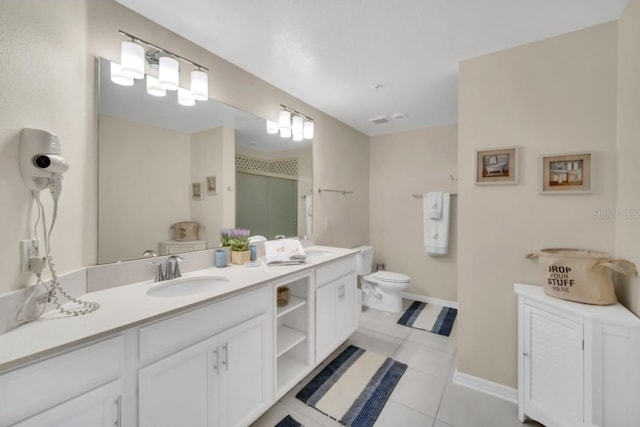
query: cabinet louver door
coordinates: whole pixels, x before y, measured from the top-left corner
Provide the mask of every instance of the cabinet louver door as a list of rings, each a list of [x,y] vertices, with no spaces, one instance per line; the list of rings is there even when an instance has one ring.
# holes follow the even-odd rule
[[[525,387],[525,408],[528,407],[539,413],[544,413],[546,417],[560,425],[573,425],[575,421],[584,419],[583,385],[584,365],[582,344],[583,336],[583,324],[570,319],[558,316],[532,306],[525,305],[525,344],[524,349]]]

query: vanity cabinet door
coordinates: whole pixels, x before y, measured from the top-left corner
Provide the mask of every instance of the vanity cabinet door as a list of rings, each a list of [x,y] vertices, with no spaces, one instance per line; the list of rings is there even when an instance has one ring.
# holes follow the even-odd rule
[[[210,426],[216,425],[215,421],[217,398],[217,377],[220,373],[219,354],[216,336],[187,348],[139,370],[139,418],[141,427]]]
[[[218,344],[220,351],[220,425],[226,427],[246,426],[258,416],[266,407],[271,398],[269,391],[272,383],[267,378],[269,361],[266,349],[267,337],[267,315],[261,315],[229,330],[220,334],[218,338]]]
[[[97,388],[47,410],[14,425],[18,427],[52,427],[56,426],[75,427],[99,426],[110,427],[122,427],[122,382],[118,380]]]
[[[338,286],[341,281],[335,281],[316,290],[316,331],[315,335],[316,343],[316,362],[323,360],[332,350],[334,346],[336,335],[336,307],[338,299]]]
[[[356,320],[356,287],[357,275],[353,273],[341,279],[338,288],[338,292],[336,306],[336,341],[339,343],[345,340],[354,332],[357,327]]]

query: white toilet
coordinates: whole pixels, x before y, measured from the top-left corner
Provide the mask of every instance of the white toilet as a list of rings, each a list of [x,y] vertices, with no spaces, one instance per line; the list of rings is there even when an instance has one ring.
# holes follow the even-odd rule
[[[402,292],[409,288],[410,284],[410,277],[402,274],[385,271],[379,271],[371,274],[373,267],[373,247],[369,246],[361,246],[357,248],[361,251],[357,256],[357,274],[362,277],[361,287],[363,294],[363,303],[365,306],[388,312],[398,313],[402,311]]]

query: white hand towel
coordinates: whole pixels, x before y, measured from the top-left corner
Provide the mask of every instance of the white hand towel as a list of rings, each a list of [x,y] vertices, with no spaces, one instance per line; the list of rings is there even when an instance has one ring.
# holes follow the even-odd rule
[[[292,263],[304,263],[306,258],[305,252],[299,240],[295,239],[279,239],[276,240],[264,242],[265,254],[265,260],[268,265],[275,264],[288,265]]]
[[[423,200],[427,209],[426,211],[429,218],[434,219],[440,218],[442,214],[443,192],[431,192],[423,196]]]
[[[442,256],[448,254],[449,238],[450,206],[450,193],[443,193],[441,207],[442,205],[442,214],[438,219],[430,218],[429,213],[430,206],[426,197],[423,199],[424,203],[423,207],[424,225],[424,237],[425,251],[432,256]]]

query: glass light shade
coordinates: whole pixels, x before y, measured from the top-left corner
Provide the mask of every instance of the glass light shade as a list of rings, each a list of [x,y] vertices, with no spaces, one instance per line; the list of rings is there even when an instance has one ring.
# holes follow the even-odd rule
[[[204,101],[208,100],[208,77],[206,73],[200,70],[193,70],[191,73],[191,80],[190,85],[191,93],[196,101]]]
[[[301,132],[293,132],[293,141],[294,141],[298,142],[303,141],[303,133]]]
[[[303,121],[304,121],[302,116],[294,116],[292,119],[292,132],[294,135],[298,133],[302,134],[303,130]]]
[[[312,121],[306,121],[308,122],[304,122],[303,133],[304,139],[313,139],[314,133],[314,122]]]
[[[147,75],[146,78],[146,89],[148,94],[154,96],[161,97],[166,95],[166,89],[162,88],[159,84],[159,80],[153,76]]]
[[[179,86],[179,65],[178,61],[172,58],[168,57],[159,57],[159,85],[167,90],[177,90]]]
[[[291,129],[289,128],[281,128],[280,131],[280,136],[283,138],[290,138],[292,135]]]
[[[121,45],[121,67],[122,73],[136,79],[140,79],[144,78],[145,65],[144,50],[142,46],[130,41],[124,41]]]
[[[178,88],[178,103],[184,106],[191,106],[195,105],[195,100],[193,96],[189,90],[182,88]]]
[[[268,120],[267,121],[267,133],[270,134],[277,134],[279,131],[278,124],[275,122]]]
[[[278,120],[278,126],[280,130],[286,129],[290,130],[291,128],[291,114],[290,112],[285,110],[281,110],[279,113]]]
[[[110,77],[112,82],[124,86],[131,86],[134,84],[134,80],[131,76],[123,74],[121,70],[120,64],[111,61],[110,66]]]

